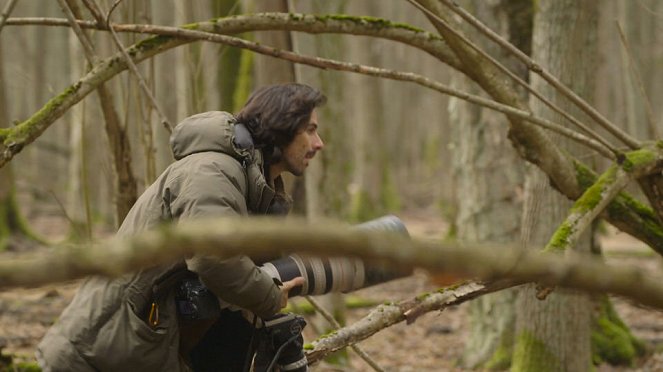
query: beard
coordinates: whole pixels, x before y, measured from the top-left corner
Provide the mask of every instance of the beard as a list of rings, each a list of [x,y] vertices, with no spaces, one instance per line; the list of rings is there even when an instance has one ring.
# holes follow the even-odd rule
[[[296,161],[293,161],[293,159],[285,159],[286,161],[286,169],[287,171],[295,176],[302,176],[304,173],[305,168],[306,170],[306,164],[304,163],[304,159],[296,159]]]

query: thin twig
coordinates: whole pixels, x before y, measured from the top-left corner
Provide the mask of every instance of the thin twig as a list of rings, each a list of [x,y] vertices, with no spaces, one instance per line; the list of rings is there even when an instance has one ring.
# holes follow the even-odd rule
[[[87,35],[83,31],[79,25],[76,21],[77,19],[72,10],[67,0],[57,0],[62,10],[69,22],[72,29],[78,38],[83,48],[86,58],[91,65],[96,64],[99,60],[93,47],[91,41]]]
[[[130,70],[138,82],[140,87],[147,96],[160,117],[163,125],[168,132],[171,133],[174,127],[168,119],[160,107],[156,99],[149,88],[132,59],[129,55],[126,50],[114,29],[113,25],[110,22],[110,18],[113,12],[122,0],[117,0],[111,7],[106,16],[105,21],[108,28],[116,45],[120,50]]]
[[[313,306],[315,310],[321,314],[334,328],[336,330],[343,328],[334,317],[334,316],[327,311],[320,303],[311,296],[305,296],[306,300]],[[381,367],[361,348],[357,344],[353,344],[349,346],[365,361],[376,371],[383,372],[386,371]]]
[[[13,10],[13,9],[18,1],[19,0],[9,0],[9,1],[5,6],[2,11],[0,15],[0,33],[3,28],[9,16]]]
[[[619,21],[615,21],[617,26],[623,48],[628,57],[630,70],[634,78],[634,82],[638,89],[638,90],[642,97],[643,103],[645,107],[645,111],[648,124],[655,138],[661,138],[661,134],[658,131],[654,117],[652,106],[644,87],[641,76],[628,41]]]
[[[437,22],[448,30],[500,70],[506,74],[517,83],[542,102],[554,111],[558,113],[568,120],[611,151],[617,156],[618,152],[610,143],[597,133],[567,112],[562,109],[544,96],[535,90],[525,81],[519,77],[505,66],[478,46],[452,27],[447,22],[425,7],[414,0],[407,0],[413,5],[431,17]]]
[[[105,22],[101,11],[96,3],[96,2],[89,0],[82,0],[82,1],[88,10],[96,21],[98,26],[101,27],[106,27],[106,22]]]
[[[546,70],[542,66],[497,34],[452,0],[441,0],[447,7],[464,19],[478,30],[526,64],[529,70],[539,75],[561,93],[604,128],[631,148],[636,149],[641,147],[640,142],[635,139],[612,123],[595,109]]]

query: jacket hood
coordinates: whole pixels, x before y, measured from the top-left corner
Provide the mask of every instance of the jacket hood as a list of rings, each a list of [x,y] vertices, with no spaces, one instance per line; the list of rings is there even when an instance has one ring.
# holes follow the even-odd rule
[[[230,114],[226,112],[216,111],[211,111],[194,115],[185,119],[178,124],[173,131],[170,138],[170,143],[175,159],[179,160],[191,154],[210,151],[221,152],[238,159],[243,159],[250,155],[253,149],[253,144],[249,135],[247,143],[246,136],[242,135],[245,130],[238,132],[235,128],[235,118]],[[238,133],[239,141],[234,140]]]

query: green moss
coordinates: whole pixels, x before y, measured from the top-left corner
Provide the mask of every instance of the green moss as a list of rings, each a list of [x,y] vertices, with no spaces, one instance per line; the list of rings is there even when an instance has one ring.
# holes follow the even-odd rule
[[[311,343],[306,343],[303,345],[303,349],[306,350],[313,350],[314,348],[313,344]]]
[[[386,19],[367,16],[352,16],[344,14],[334,14],[330,15],[319,15],[315,16],[317,21],[325,22],[328,20],[349,21],[378,28],[398,28],[420,33],[426,32],[424,30],[405,23],[397,23]]]
[[[295,21],[300,21],[304,19],[304,15],[300,13],[289,13],[288,15],[290,20]]]
[[[487,362],[484,364],[484,368],[490,370],[505,370],[509,368],[511,364],[513,351],[512,349],[512,345],[504,345],[501,343]]]
[[[464,281],[460,281],[453,284],[445,287],[440,288],[435,292],[442,293],[443,293],[450,290],[454,290],[468,283],[470,281],[466,280],[462,280]]]
[[[591,340],[592,342],[592,356],[593,362],[597,365],[601,363],[606,362],[612,365],[632,366],[638,356],[642,356],[645,352],[645,348],[643,343],[632,335],[629,329],[619,317],[607,296],[602,296],[600,309],[593,321]]]
[[[626,193],[622,192],[607,206],[606,211],[613,222],[618,221],[632,221],[628,216],[634,216],[633,218],[640,220],[640,227],[634,230],[655,250],[660,254],[663,254],[663,227],[659,224],[656,216],[652,209],[645,205]],[[595,183],[596,177],[595,173],[583,164],[575,160],[574,164],[576,171],[576,175],[579,186],[583,189],[587,189]],[[635,158],[640,157],[636,155]],[[632,165],[636,163],[631,162]]]
[[[424,293],[417,295],[416,298],[417,301],[422,301],[429,297],[432,294],[428,293]]]
[[[47,242],[35,234],[29,227],[27,222],[20,212],[14,191],[10,191],[6,198],[0,201],[0,251],[4,251],[12,235],[18,235],[38,243],[44,244]]]
[[[526,372],[535,371],[540,372],[553,371],[557,371],[561,370],[558,359],[548,349],[544,343],[536,338],[531,332],[523,331],[517,336],[514,351],[511,371],[516,372]]]
[[[616,175],[618,169],[614,165],[589,187],[585,191],[581,197],[576,201],[570,211],[573,214],[584,214],[595,208],[599,204],[602,199],[602,194],[607,187],[614,182]],[[574,227],[569,221],[564,221],[555,232],[544,251],[550,251],[564,249],[567,247],[570,235],[575,231]]]
[[[321,340],[332,336],[336,334],[337,334],[337,330],[331,330],[323,334],[318,337],[318,340]]]
[[[0,369],[0,372],[41,372],[42,370],[36,362],[20,362],[22,363],[18,363],[7,366],[6,368]]]
[[[572,213],[585,213],[596,207],[602,198],[602,194],[607,187],[615,181],[617,170],[616,166],[613,166],[603,173],[593,185],[586,189],[582,196],[575,202],[571,210]]]
[[[563,250],[567,245],[569,241],[569,236],[574,232],[574,228],[568,221],[564,221],[557,229],[547,245],[543,251],[548,252]]]
[[[621,165],[624,170],[628,172],[633,171],[636,167],[641,165],[650,163],[656,160],[656,154],[648,149],[641,149],[632,151],[625,154],[625,159]]]
[[[511,365],[513,353],[514,341],[514,333],[513,328],[509,328],[501,332],[499,342],[495,350],[488,360],[483,363],[482,368],[489,370],[507,370]]]
[[[140,41],[131,47],[127,50],[128,54],[133,57],[138,54],[153,50],[166,43],[174,39],[172,36],[160,35],[147,38]]]
[[[595,182],[597,176],[594,171],[587,167],[583,164],[577,161],[574,161],[574,165],[576,172],[576,178],[579,186],[584,189],[591,187]]]
[[[45,119],[54,114],[59,106],[61,106],[65,100],[76,93],[81,88],[81,83],[77,82],[66,89],[60,94],[50,100],[36,113],[32,117],[12,128],[8,128],[4,134],[3,144],[9,146],[24,142],[31,134],[46,129],[37,125],[45,121]]]

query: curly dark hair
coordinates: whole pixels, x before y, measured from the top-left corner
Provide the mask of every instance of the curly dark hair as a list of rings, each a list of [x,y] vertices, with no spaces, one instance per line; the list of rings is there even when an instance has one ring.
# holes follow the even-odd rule
[[[280,157],[281,149],[288,145],[294,138],[296,134],[306,126],[314,109],[326,103],[326,98],[319,90],[307,85],[295,83],[287,83],[265,86],[253,92],[240,112],[235,115],[237,122],[245,125],[251,133],[256,148],[262,149],[266,160],[270,163],[277,161]]]

